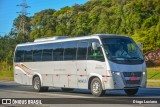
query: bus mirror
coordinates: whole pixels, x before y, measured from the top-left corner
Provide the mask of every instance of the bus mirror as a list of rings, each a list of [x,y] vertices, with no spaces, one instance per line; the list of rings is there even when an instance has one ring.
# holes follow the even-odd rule
[[[92,46],[93,50],[97,50],[98,46],[99,48],[100,46],[98,43],[94,42],[93,41]]]

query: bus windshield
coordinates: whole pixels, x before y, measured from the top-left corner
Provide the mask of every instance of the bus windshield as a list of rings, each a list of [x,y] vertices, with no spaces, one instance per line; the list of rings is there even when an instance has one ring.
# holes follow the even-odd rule
[[[140,50],[133,40],[127,37],[115,37],[117,38],[113,37],[115,38],[102,38],[103,48],[104,46],[105,53],[108,59],[114,61],[118,63],[125,63],[129,61],[130,63],[134,62],[135,63],[142,63],[143,61],[143,59],[142,54]]]

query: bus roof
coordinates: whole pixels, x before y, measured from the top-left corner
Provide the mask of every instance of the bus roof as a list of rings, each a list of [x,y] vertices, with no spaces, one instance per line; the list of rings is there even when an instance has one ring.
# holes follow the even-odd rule
[[[63,36],[57,36],[46,38],[39,38],[34,40],[34,42],[28,42],[16,45],[19,46],[33,45],[36,44],[43,44],[47,43],[60,42],[71,41],[76,40],[91,39],[95,38],[99,39],[97,38],[110,37],[129,37],[127,36],[123,36],[115,34],[92,34],[94,35],[87,36],[73,37],[69,38],[71,37]]]

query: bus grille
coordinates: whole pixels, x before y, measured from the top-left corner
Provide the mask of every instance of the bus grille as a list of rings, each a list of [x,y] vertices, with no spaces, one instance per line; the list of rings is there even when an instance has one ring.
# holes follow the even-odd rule
[[[124,77],[134,77],[132,76],[137,77],[141,77],[142,76],[142,72],[123,72]]]
[[[125,83],[127,84],[125,85],[139,85],[141,82],[142,72],[123,72],[123,77],[125,78],[123,78]],[[131,80],[132,77],[136,77],[138,79],[136,80]]]

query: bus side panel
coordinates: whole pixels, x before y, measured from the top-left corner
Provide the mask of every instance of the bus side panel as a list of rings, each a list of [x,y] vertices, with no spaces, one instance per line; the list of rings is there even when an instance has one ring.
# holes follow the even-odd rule
[[[22,84],[22,75],[23,73],[20,68],[19,68],[15,66],[14,71],[14,80],[17,84],[18,83]],[[15,65],[16,65],[16,64],[15,63]]]
[[[20,65],[24,71],[25,73],[26,74],[22,74],[22,80],[23,84],[28,85],[32,85],[32,73],[34,68],[34,64],[33,66],[34,62],[24,62],[20,64]]]
[[[87,74],[89,75],[93,73],[98,75],[101,75],[102,79],[102,85],[104,89],[110,89],[110,78],[111,78],[109,73],[107,71],[106,62],[104,62],[93,60],[88,60],[87,63]],[[91,75],[93,76],[95,75]],[[95,76],[98,77],[96,75]]]
[[[54,63],[54,76],[53,77],[54,87],[68,87],[68,79],[66,70],[63,68],[64,64],[63,66],[63,61],[56,61],[52,62]]]
[[[56,87],[61,87],[62,86],[60,82],[60,75],[56,74],[53,74],[53,84],[54,82],[53,86]]]
[[[73,88],[77,88],[77,80],[76,69],[77,71],[76,66],[76,61],[75,60],[71,61],[73,60],[70,60],[66,61],[62,61],[61,65],[62,64],[61,68],[65,71],[61,71],[64,73],[62,74],[66,76],[65,77],[67,77],[68,86],[65,87]],[[61,78],[62,76],[60,77],[63,83],[64,79],[63,81],[64,76],[63,78]]]
[[[31,72],[33,71],[29,70],[27,69],[29,68],[25,68],[29,65],[32,65],[28,63],[27,62],[27,66],[26,63],[16,63],[15,66],[14,74],[14,78],[15,82],[22,84],[29,85],[31,85],[32,81],[32,80],[31,76],[32,78]]]
[[[87,73],[87,69],[88,71],[87,66],[87,60],[77,60],[77,83],[78,81],[77,85],[78,83],[78,88],[84,89],[88,89],[88,79],[87,76],[88,78]]]
[[[43,61],[45,62],[38,62],[39,68],[40,66],[40,70],[42,77],[42,81],[43,79],[42,84],[44,86],[53,86],[54,82],[53,84],[53,72],[54,74],[53,68],[54,70],[53,62],[51,61],[47,61],[49,62]]]

